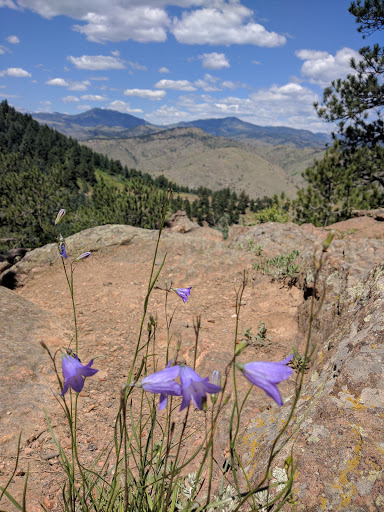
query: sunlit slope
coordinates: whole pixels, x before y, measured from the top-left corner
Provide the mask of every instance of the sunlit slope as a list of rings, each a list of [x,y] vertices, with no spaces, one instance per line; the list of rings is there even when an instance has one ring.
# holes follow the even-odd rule
[[[112,139],[105,140],[96,139],[82,142],[89,147],[112,158],[120,160],[123,165],[136,168],[155,176],[162,174],[179,184],[195,188],[201,186],[208,187],[215,190],[227,187],[231,188],[238,192],[244,190],[252,197],[270,196],[283,191],[288,195],[294,197],[296,189],[294,182],[282,168],[266,160],[255,147],[227,139],[210,136],[198,128],[177,128],[150,135],[125,139]]]

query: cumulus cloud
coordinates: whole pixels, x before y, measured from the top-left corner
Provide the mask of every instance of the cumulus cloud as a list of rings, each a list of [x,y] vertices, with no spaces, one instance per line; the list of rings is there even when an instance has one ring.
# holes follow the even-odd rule
[[[134,96],[152,100],[160,100],[164,98],[166,94],[166,91],[162,90],[154,91],[155,90],[141,89],[127,89],[124,91],[124,95],[129,96]]]
[[[64,96],[61,100],[65,103],[75,102],[79,102],[80,101],[79,98],[78,98],[74,96],[66,96],[65,98]]]
[[[162,67],[158,69],[158,72],[161,73],[168,73],[171,71],[166,67]]]
[[[206,53],[199,56],[198,58],[202,60],[202,66],[205,68],[218,70],[224,68],[229,68],[230,66],[229,62],[227,58],[224,53],[211,52],[213,53]]]
[[[238,3],[228,3],[218,2],[216,7],[209,7],[183,13],[181,19],[174,19],[171,31],[178,41],[187,44],[207,44],[218,45],[241,44],[250,44],[263,47],[274,47],[284,45],[286,41],[285,37],[274,32],[269,32],[260,24],[254,22],[252,18],[253,12],[248,8]]]
[[[82,100],[89,101],[108,101],[108,98],[105,97],[100,95],[82,95],[81,98]]]
[[[155,8],[144,6],[135,6],[115,5],[112,10],[109,2],[105,2],[104,9],[99,9],[97,13],[93,6],[89,10],[81,19],[86,24],[82,25],[74,25],[74,30],[84,34],[89,41],[97,42],[134,40],[140,42],[162,42],[166,40],[167,36],[167,28],[170,22],[167,14],[164,9]]]
[[[46,81],[47,86],[48,85],[51,85],[63,87],[68,87],[71,85],[65,79],[61,78],[56,78]]]
[[[194,82],[194,86],[195,86],[202,89],[206,92],[210,92],[222,90],[217,86],[217,82],[220,80],[218,78],[213,76],[210,74],[206,73],[204,77],[204,79],[200,79]]]
[[[158,82],[155,85],[156,88],[162,89],[181,90],[179,91],[192,92],[196,90],[196,89],[190,81],[186,80],[171,80],[163,79]]]
[[[144,112],[140,109],[135,109],[130,107],[130,104],[123,101],[117,100],[114,101],[108,104],[108,108],[114,110],[125,113],[141,113]]]
[[[120,69],[124,69],[125,67],[124,63],[118,57],[110,56],[97,55],[93,56],[87,55],[83,55],[79,57],[68,56],[67,59],[78,69],[92,70],[93,71],[99,70]]]
[[[350,66],[351,57],[358,61],[361,59],[361,55],[352,49],[345,47],[337,52],[334,56],[326,52],[305,49],[297,51],[295,54],[299,59],[304,60],[301,70],[301,76],[310,82],[317,84],[323,87],[329,85],[332,80],[345,77],[349,73],[355,73]]]
[[[5,39],[11,44],[16,44],[20,43],[20,39],[15,35],[10,35],[12,36],[9,36]]]
[[[19,78],[31,77],[33,75],[27,71],[21,68],[15,68],[11,67],[13,68],[7,68],[7,69],[0,72],[0,76],[7,76]]]
[[[84,91],[88,89],[88,88],[91,84],[89,80],[83,80],[85,81],[77,82],[75,81],[71,82],[68,88],[69,90],[78,91]]]
[[[273,47],[285,44],[286,40],[284,36],[266,30],[264,26],[254,21],[252,10],[242,5],[239,0],[144,0],[72,0],[0,0],[0,6],[5,5],[15,8],[27,8],[47,18],[63,15],[79,21],[72,28],[85,35],[89,41],[96,42],[134,40],[140,42],[164,42],[169,31],[181,42],[189,44],[253,44],[259,46]],[[172,6],[177,6],[185,10],[181,18],[169,17],[166,9]]]
[[[70,90],[81,91],[87,90],[87,89],[91,84],[89,80],[85,80],[80,82],[76,81],[68,81],[62,78],[56,78],[49,80],[45,83],[48,85],[58,86],[62,87],[66,87]]]

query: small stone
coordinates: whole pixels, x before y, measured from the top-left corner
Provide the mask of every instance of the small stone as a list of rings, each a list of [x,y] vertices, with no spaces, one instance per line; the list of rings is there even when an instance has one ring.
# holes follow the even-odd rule
[[[51,509],[53,508],[53,504],[51,500],[49,500],[46,496],[43,501],[44,504],[46,508]]]

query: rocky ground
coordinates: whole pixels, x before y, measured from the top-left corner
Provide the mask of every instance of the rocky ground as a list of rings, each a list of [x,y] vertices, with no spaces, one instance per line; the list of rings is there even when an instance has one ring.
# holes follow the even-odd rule
[[[384,279],[380,265],[384,254],[384,223],[366,216],[335,225],[337,234],[324,269],[319,292],[328,291],[322,314],[316,321],[314,339],[319,342],[317,354],[311,364],[297,417],[302,423],[294,448],[299,460],[296,495],[300,503],[297,510],[318,511],[325,510],[366,511],[381,510],[384,503],[383,453],[384,386],[381,382],[384,328],[380,306],[384,299]],[[261,320],[267,327],[267,335],[271,342],[264,347],[250,346],[244,355],[244,362],[256,360],[280,361],[292,352],[292,345],[302,349],[308,323],[308,308],[313,290],[313,254],[327,235],[327,230],[291,224],[267,224],[233,229],[228,240],[223,242],[218,231],[192,226],[182,219],[163,234],[155,267],[167,256],[157,284],[161,289],[166,281],[176,287],[194,287],[186,304],[174,293],[169,296],[169,311],[177,310],[172,324],[171,351],[181,340],[181,352],[188,362],[194,361],[194,341],[193,319],[201,313],[202,323],[197,355],[197,371],[207,377],[215,368],[223,370],[233,351],[235,323],[235,290],[241,283],[244,269],[248,272],[248,283],[243,297],[238,341],[250,326],[255,334]],[[48,510],[58,510],[63,479],[55,445],[47,428],[45,410],[63,447],[68,450],[69,440],[65,417],[56,400],[59,388],[48,357],[39,344],[42,340],[53,351],[73,344],[73,327],[70,298],[56,246],[52,245],[30,252],[3,277],[3,285],[12,282],[19,285],[14,291],[0,286],[1,373],[0,434],[0,485],[7,481],[14,463],[18,436],[22,430],[19,468],[8,490],[20,497],[26,470],[29,466],[28,511],[41,510],[40,501]],[[91,249],[92,257],[77,264],[74,276],[79,333],[79,355],[84,363],[93,357],[98,373],[86,381],[79,403],[79,446],[83,462],[90,463],[108,446],[118,406],[121,385],[125,382],[137,337],[157,233],[127,226],[105,226],[76,234],[67,241],[70,258]],[[293,377],[279,386],[286,403],[281,409],[256,387],[243,414],[242,435],[242,453],[250,475],[256,481],[263,467],[255,461],[265,460],[269,444],[288,411],[295,384]],[[268,257],[289,253],[298,249],[299,272],[291,286],[261,271]],[[155,288],[150,299],[148,312],[158,319],[157,346],[160,364],[164,364],[167,338],[164,313],[164,291]],[[223,423],[218,429],[217,456],[220,462],[225,460],[228,441]],[[201,426],[203,413],[193,410],[191,427]],[[189,446],[197,446],[202,437],[199,431],[190,438]],[[276,463],[282,466],[288,447]],[[242,380],[240,393],[249,388]],[[259,263],[259,272],[253,269],[253,263]],[[0,508],[11,510],[7,503]]]

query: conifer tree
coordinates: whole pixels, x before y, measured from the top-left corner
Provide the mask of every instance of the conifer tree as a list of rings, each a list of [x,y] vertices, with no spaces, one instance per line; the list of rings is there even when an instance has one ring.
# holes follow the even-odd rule
[[[310,186],[299,191],[296,206],[297,220],[313,222],[318,225],[322,225],[350,217],[353,208],[375,208],[384,201],[384,47],[375,44],[371,46],[365,46],[359,50],[360,59],[351,59],[351,72],[346,78],[333,81],[324,91],[322,104],[314,104],[319,117],[328,122],[336,122],[336,129],[333,135],[335,142],[334,147],[328,150],[322,162],[317,162],[310,168],[305,171],[304,175]],[[351,3],[349,10],[359,24],[358,31],[366,37],[384,29],[384,0],[358,0]]]

